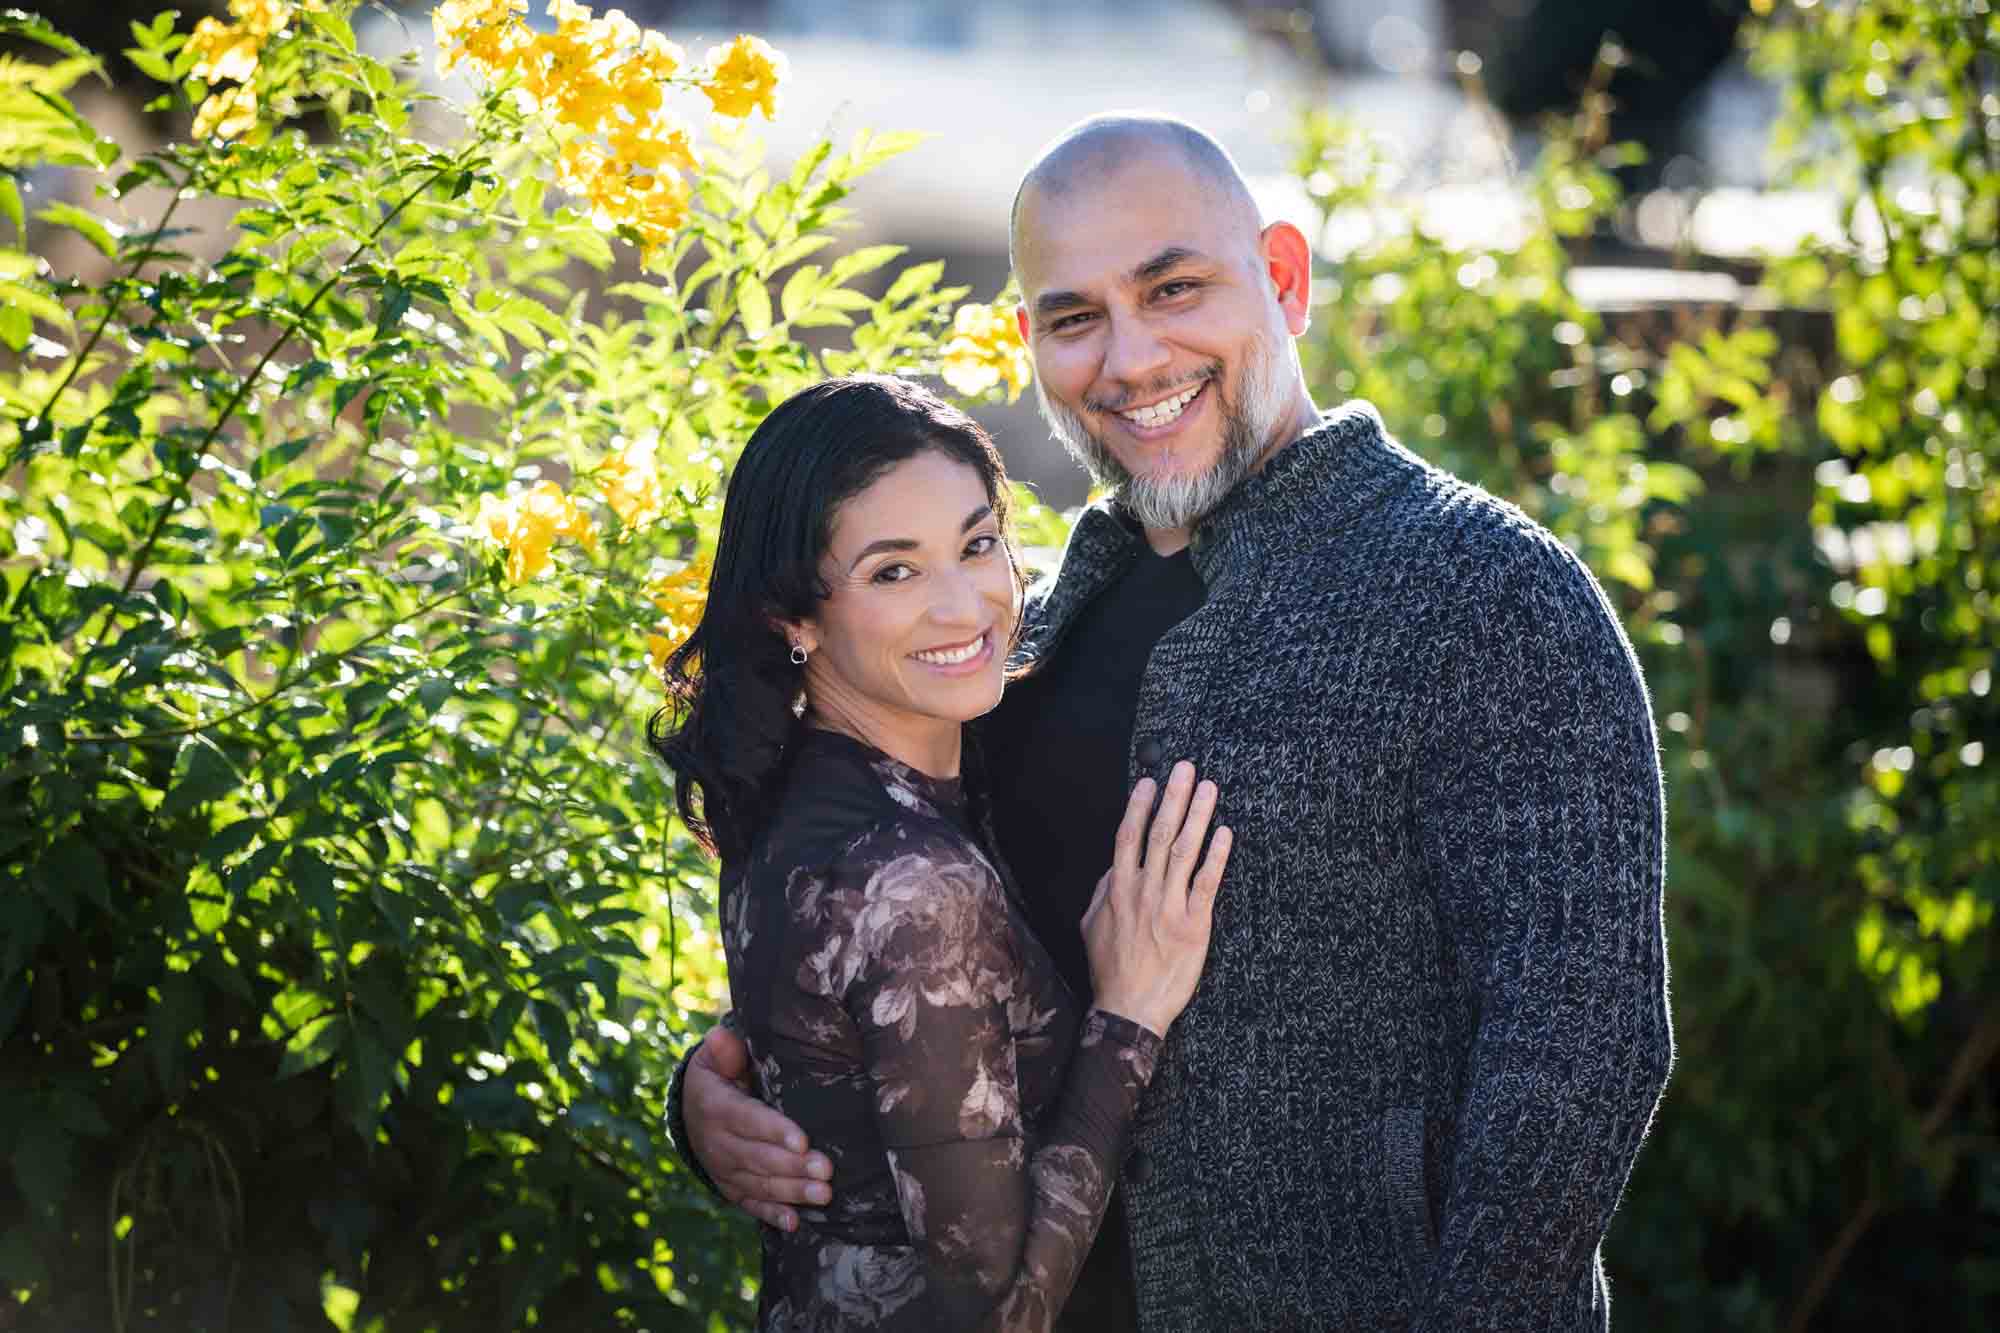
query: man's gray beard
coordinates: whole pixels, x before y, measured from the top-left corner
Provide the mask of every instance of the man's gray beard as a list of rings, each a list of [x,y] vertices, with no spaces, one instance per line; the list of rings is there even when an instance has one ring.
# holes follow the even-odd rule
[[[1215,463],[1205,471],[1191,476],[1135,477],[1091,430],[1082,415],[1051,399],[1039,376],[1035,380],[1038,402],[1046,425],[1075,461],[1087,471],[1097,485],[1110,488],[1120,503],[1144,526],[1151,529],[1186,529],[1215,509],[1239,485],[1271,446],[1285,410],[1281,354],[1261,337],[1242,369],[1239,404],[1222,398],[1219,373],[1208,380],[1216,388],[1223,425],[1221,448]]]

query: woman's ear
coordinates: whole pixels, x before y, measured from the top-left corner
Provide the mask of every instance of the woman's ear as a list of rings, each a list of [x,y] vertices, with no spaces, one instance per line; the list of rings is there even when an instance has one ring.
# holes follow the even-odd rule
[[[816,627],[811,620],[792,621],[773,617],[770,622],[772,627],[785,641],[796,660],[802,655],[807,658],[818,649],[819,640]]]

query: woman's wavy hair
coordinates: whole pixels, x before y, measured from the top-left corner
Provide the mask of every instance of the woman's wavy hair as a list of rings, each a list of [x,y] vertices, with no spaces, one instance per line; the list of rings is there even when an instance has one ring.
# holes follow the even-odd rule
[[[986,432],[973,418],[911,382],[890,376],[858,375],[825,380],[792,396],[772,411],[751,435],[730,477],[703,615],[689,638],[668,657],[664,670],[669,701],[650,719],[648,740],[673,773],[680,818],[704,845],[727,861],[745,856],[771,813],[785,771],[788,748],[804,724],[793,708],[802,684],[779,622],[807,619],[831,592],[819,573],[839,507],[895,465],[933,451],[973,468],[982,480],[1019,582],[1009,520],[1009,488],[1002,460]]]

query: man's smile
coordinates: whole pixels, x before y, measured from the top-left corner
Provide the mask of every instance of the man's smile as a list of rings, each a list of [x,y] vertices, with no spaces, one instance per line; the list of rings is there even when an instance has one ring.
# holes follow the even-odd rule
[[[1129,432],[1143,439],[1152,439],[1167,433],[1182,421],[1204,396],[1213,377],[1205,377],[1183,386],[1167,396],[1139,406],[1110,412]]]

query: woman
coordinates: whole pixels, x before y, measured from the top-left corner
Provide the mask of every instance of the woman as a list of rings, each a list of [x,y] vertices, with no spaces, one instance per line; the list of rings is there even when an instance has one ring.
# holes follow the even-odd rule
[[[1133,1113],[1166,1029],[1190,999],[1206,953],[1211,910],[1231,841],[1220,827],[1199,857],[1217,794],[1182,764],[1157,802],[1150,781],[1136,787],[1084,928],[1098,1002],[1083,1013],[1025,923],[960,778],[962,724],[996,704],[1021,594],[1007,533],[1008,484],[992,442],[967,415],[895,378],[857,377],[820,383],[780,405],[755,432],[731,476],[703,621],[667,665],[674,703],[655,721],[654,743],[675,773],[681,816],[723,859],[721,917],[736,1018],[751,1050],[762,1096],[802,1126],[833,1161],[832,1202],[790,1233],[766,1229],[761,1329],[1048,1329],[1101,1220]]]

